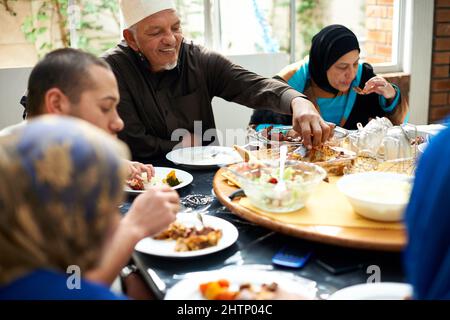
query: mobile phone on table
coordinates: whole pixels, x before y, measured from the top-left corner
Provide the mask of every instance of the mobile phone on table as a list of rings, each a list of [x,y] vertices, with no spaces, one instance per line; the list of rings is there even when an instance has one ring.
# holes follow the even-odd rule
[[[354,257],[345,255],[329,254],[329,255],[317,257],[316,259],[316,263],[323,268],[329,272],[335,275],[351,272],[363,268],[365,262],[357,257]]]
[[[272,259],[272,263],[276,265],[285,267],[294,268],[298,269],[303,268],[310,258],[313,252],[304,250],[297,247],[287,246],[283,246],[280,250],[276,252]]]

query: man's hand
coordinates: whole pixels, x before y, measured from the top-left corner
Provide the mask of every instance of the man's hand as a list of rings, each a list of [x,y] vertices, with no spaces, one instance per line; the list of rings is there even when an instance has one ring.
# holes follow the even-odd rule
[[[141,173],[146,173],[147,175],[147,182],[151,182],[151,178],[155,176],[155,171],[154,167],[150,164],[145,165],[139,162],[135,162],[126,160],[128,165],[129,179],[133,179],[135,178],[139,180],[143,180],[142,176],[141,178]]]
[[[181,141],[176,145],[175,145],[173,149],[185,148],[198,146],[202,146],[202,138],[197,135],[189,132],[182,136],[182,137]]]
[[[182,137],[182,139],[181,143],[183,148],[188,147],[202,146],[202,142],[201,137],[193,133],[188,133]]]
[[[312,103],[306,99],[298,97],[292,100],[291,104],[293,115],[293,129],[296,131],[302,136],[304,144],[308,149],[319,146],[332,137],[335,125],[324,121]]]
[[[173,190],[168,187],[152,187],[135,199],[130,209],[122,221],[137,238],[138,241],[146,237],[155,235],[166,229],[170,223],[174,221],[179,210],[179,197],[176,191]]]

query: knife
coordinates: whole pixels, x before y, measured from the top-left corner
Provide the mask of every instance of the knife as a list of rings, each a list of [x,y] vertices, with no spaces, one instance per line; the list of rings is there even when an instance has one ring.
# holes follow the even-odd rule
[[[147,272],[151,279],[154,285],[150,284],[157,299],[161,300],[165,298],[164,297],[166,293],[167,286],[164,282],[152,268],[147,268]]]

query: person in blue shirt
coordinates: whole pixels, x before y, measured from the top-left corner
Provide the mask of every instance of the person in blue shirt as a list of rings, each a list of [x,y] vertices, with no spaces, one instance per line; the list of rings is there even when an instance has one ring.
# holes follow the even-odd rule
[[[343,25],[331,25],[326,27],[313,37],[309,57],[285,68],[275,77],[282,81],[286,81],[291,87],[308,96],[318,110],[325,121],[349,129],[357,129],[357,122],[365,126],[371,118],[380,117],[387,117],[395,124],[403,123],[408,112],[408,105],[406,99],[402,96],[399,88],[382,77],[375,74],[370,64],[360,62],[360,49],[358,41],[354,33]],[[255,110],[250,121],[250,125],[273,124],[280,124],[289,125],[292,121],[289,116],[278,114],[269,110]]]
[[[449,196],[450,184],[450,127],[433,138],[421,157],[416,172],[414,185],[408,206],[405,213],[405,221],[407,229],[408,241],[404,256],[404,264],[408,282],[413,285],[413,299],[450,299],[450,200]]]
[[[123,158],[129,158],[129,152],[125,145],[101,130],[84,121],[72,117],[45,115],[29,121],[27,125],[8,136],[0,137],[0,245],[0,300],[83,299],[122,299],[126,297],[113,294],[106,286],[86,280],[85,275],[100,263],[103,252],[110,250],[106,244],[118,225],[120,215],[118,208],[123,199],[123,182],[126,176],[127,168]]]

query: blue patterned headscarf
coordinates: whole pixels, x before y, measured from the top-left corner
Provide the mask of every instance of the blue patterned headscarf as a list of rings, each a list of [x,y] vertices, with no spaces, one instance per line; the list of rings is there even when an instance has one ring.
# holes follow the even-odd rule
[[[450,299],[450,166],[450,127],[434,138],[419,161],[414,186],[409,204],[405,215],[408,234],[408,243],[405,254],[405,269],[408,280],[413,286],[415,299]]]
[[[77,265],[83,270],[89,270],[98,262],[106,233],[117,213],[117,208],[123,196],[123,184],[126,170],[122,164],[122,159],[128,156],[128,150],[122,143],[84,121],[72,118],[48,115],[32,120],[21,129],[8,136],[0,137],[0,285],[7,283],[26,273],[38,268],[49,268],[64,271],[71,265]]]

